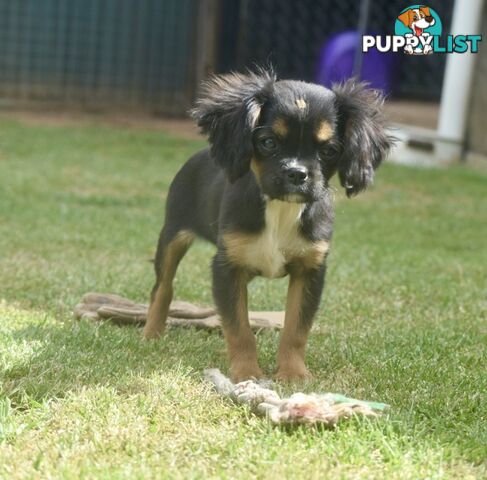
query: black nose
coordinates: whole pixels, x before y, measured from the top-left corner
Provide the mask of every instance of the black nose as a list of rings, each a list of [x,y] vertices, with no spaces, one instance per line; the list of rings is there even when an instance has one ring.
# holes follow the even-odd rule
[[[291,183],[295,185],[300,185],[304,183],[308,176],[307,168],[303,167],[291,167],[286,170],[286,173]]]
[[[428,23],[432,23],[433,21],[433,17],[431,16],[426,16],[425,19]]]

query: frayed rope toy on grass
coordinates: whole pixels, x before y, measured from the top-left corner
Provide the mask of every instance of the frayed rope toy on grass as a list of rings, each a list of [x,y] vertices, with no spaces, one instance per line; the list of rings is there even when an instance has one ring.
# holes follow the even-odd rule
[[[204,373],[206,379],[211,382],[218,393],[229,398],[236,403],[249,405],[256,414],[268,417],[273,424],[295,424],[322,425],[328,427],[333,427],[342,420],[356,416],[376,417],[389,406],[382,403],[362,401],[331,393],[321,394],[312,394],[296,393],[287,398],[281,398],[277,392],[271,389],[272,380],[246,381],[234,384],[217,369],[207,369]],[[121,325],[143,325],[146,321],[148,305],[139,304],[118,295],[99,293],[87,293],[75,308],[74,314],[78,318],[112,322]],[[170,305],[168,325],[212,329],[221,329],[221,320],[215,310],[209,307],[201,307],[187,302],[175,301]],[[249,321],[252,329],[282,329],[284,312],[250,312]]]
[[[340,394],[327,393],[323,394],[312,394],[296,393],[287,398],[281,398],[278,393],[270,388],[272,384],[271,380],[259,381],[249,380],[234,384],[217,369],[206,369],[204,373],[205,379],[212,383],[216,391],[223,396],[229,398],[238,404],[249,405],[256,414],[266,416],[273,424],[293,424],[322,425],[328,427],[333,427],[342,420],[355,416],[376,417],[390,407],[386,404],[375,402],[362,401],[346,397]]]

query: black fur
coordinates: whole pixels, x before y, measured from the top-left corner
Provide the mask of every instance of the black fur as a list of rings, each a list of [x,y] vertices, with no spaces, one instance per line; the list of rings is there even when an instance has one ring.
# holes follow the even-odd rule
[[[382,96],[361,84],[349,81],[330,90],[320,86],[297,81],[277,81],[273,72],[259,71],[254,73],[214,76],[204,84],[192,115],[210,141],[210,148],[198,152],[181,168],[171,185],[167,201],[165,226],[161,234],[155,265],[157,278],[153,293],[164,280],[160,277],[161,265],[166,247],[181,230],[189,231],[214,243],[218,250],[213,262],[213,289],[215,302],[223,318],[225,328],[237,333],[243,329],[235,307],[241,293],[239,281],[266,274],[265,267],[258,264],[237,264],[229,253],[224,235],[233,234],[245,239],[256,238],[266,229],[266,209],[276,200],[287,209],[285,202],[300,203],[301,213],[295,226],[304,245],[312,246],[331,241],[333,222],[333,208],[328,180],[337,172],[348,197],[366,189],[373,179],[374,171],[385,157],[392,143],[392,138],[387,135],[382,110]],[[298,255],[287,257],[283,273],[303,280],[302,303],[299,307],[299,327],[308,332],[320,301],[326,270],[325,255],[315,264]],[[317,133],[322,125],[331,132],[320,139]]]
[[[258,73],[250,73],[246,75],[234,73],[224,76],[214,76],[203,84],[199,98],[191,114],[201,128],[202,132],[208,135],[211,146],[211,153],[218,165],[225,169],[231,182],[235,181],[248,171],[252,152],[252,130],[254,126],[253,118],[257,116],[259,110],[269,97],[272,86],[276,79],[273,73],[262,70]]]
[[[341,184],[346,190],[347,196],[352,196],[363,190],[372,183],[375,170],[388,153],[393,138],[387,135],[385,128],[385,121],[382,111],[383,97],[379,92],[367,89],[365,83],[356,83],[350,81],[332,88],[337,98],[335,102],[338,113],[338,128],[340,133],[342,148],[338,166],[338,171]]]

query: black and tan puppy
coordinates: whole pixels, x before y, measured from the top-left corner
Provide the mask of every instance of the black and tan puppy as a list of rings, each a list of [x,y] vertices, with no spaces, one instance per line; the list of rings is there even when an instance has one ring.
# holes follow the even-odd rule
[[[389,150],[391,140],[386,133],[381,108],[383,99],[376,93],[352,82],[330,89],[299,81],[277,81],[273,74],[260,70],[256,73],[215,76],[205,84],[192,114],[197,123],[209,137],[211,148],[198,152],[181,168],[171,185],[167,201],[165,224],[160,235],[155,264],[157,280],[153,289],[147,324],[143,333],[146,338],[155,338],[163,333],[172,293],[172,284],[177,267],[196,235],[212,242],[219,248],[213,260],[213,292],[216,305],[221,315],[233,379],[238,381],[263,375],[258,365],[255,339],[248,322],[247,283],[257,275],[272,278],[290,275],[284,327],[278,353],[278,378],[290,380],[309,376],[304,360],[307,337],[319,304],[324,282],[327,255],[332,234],[333,210],[328,180],[337,172],[348,196],[358,193],[371,183],[375,170]]]

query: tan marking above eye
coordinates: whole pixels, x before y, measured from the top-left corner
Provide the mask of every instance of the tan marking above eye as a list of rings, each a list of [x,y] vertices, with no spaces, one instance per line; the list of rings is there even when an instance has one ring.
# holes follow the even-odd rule
[[[325,121],[322,121],[318,127],[316,131],[316,136],[317,140],[321,142],[325,141],[329,139],[333,136],[333,129],[329,122]]]
[[[273,124],[272,126],[272,130],[278,135],[283,137],[287,135],[289,132],[288,126],[286,122],[283,118],[277,118]]]
[[[307,108],[307,103],[304,99],[300,98],[296,100],[296,105],[298,108],[299,109],[303,109]]]

